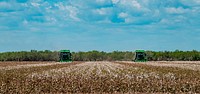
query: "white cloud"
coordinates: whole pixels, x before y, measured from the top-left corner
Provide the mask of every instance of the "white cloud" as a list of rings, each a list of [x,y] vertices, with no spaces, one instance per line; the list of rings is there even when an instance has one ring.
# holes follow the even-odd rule
[[[97,3],[103,3],[107,0],[96,0]]]
[[[111,36],[115,39],[119,39],[120,36],[123,40],[125,36],[120,35],[115,37],[116,31],[122,31],[127,34],[130,39],[135,37],[132,35],[143,34],[147,31],[147,37],[151,35],[159,36],[161,34],[161,37],[166,36],[170,38],[164,39],[165,40],[171,39],[170,35],[165,33],[160,33],[167,31],[175,31],[176,33],[186,31],[185,35],[191,35],[198,37],[196,32],[199,32],[200,20],[200,0],[28,0],[27,2],[19,3],[14,0],[0,0],[0,29],[0,33],[8,31],[10,32],[15,31],[25,32],[30,31],[50,32],[49,35],[38,33],[39,41],[45,38],[41,37],[41,35],[50,39],[49,43],[56,41],[66,42],[70,44],[76,43],[78,45],[72,45],[71,48],[74,49],[73,47],[79,47],[80,43],[76,42],[81,40],[80,36],[84,36],[90,39],[82,41],[83,46],[85,42],[91,43],[91,38],[89,37],[94,37],[94,44],[96,36],[103,45],[104,41],[102,39],[108,38]],[[15,40],[23,37],[17,36],[14,38],[9,38]],[[60,33],[50,33],[54,31],[62,32]],[[76,40],[73,35],[73,34],[78,36]],[[10,44],[14,44],[17,42],[10,42]],[[24,33],[25,37],[29,33]],[[0,36],[1,40],[6,40],[1,37]],[[59,39],[61,35],[63,39]],[[134,32],[138,32],[137,34]],[[53,38],[49,36],[53,36]],[[29,34],[32,35],[32,33]],[[36,35],[36,33],[33,34]],[[29,40],[32,41],[32,39]],[[113,45],[113,43],[110,44]]]
[[[181,7],[176,8],[172,7],[168,8],[166,8],[166,11],[171,14],[180,14],[184,13],[188,11],[188,9],[185,9]]]
[[[195,0],[196,3],[200,4],[200,0]]]
[[[175,26],[179,24],[184,24],[188,22],[188,19],[185,17],[181,15],[180,15],[178,16],[177,16],[169,18],[164,18],[160,21],[160,25],[161,24],[167,25],[165,24]]]
[[[79,21],[82,19],[78,18],[78,14],[79,12],[78,8],[74,7],[76,6],[69,5],[65,5],[62,3],[57,3],[55,4],[54,5],[54,6],[59,8],[60,11],[64,13],[64,15],[68,15],[69,17],[69,18],[74,19],[72,20]],[[67,16],[62,16],[66,18],[64,19],[68,18],[68,16],[67,18]]]
[[[67,8],[61,3],[58,3],[54,4],[54,6],[59,8],[61,10],[65,10]]]
[[[117,4],[120,0],[112,0],[113,5],[114,4]]]
[[[24,25],[27,25],[28,23],[27,19],[26,21],[25,19],[23,22]]]
[[[122,11],[119,15],[120,18],[124,18],[128,17],[128,14],[123,12]]]
[[[12,7],[11,6],[8,2],[0,2],[0,8]]]
[[[38,3],[33,2],[33,3],[30,4],[35,7],[39,7],[41,5]]]
[[[103,15],[107,14],[106,13],[105,9],[97,9],[96,12],[97,10],[98,14]]]
[[[74,20],[76,21],[80,21],[80,18],[77,17],[78,11],[79,10],[75,7],[71,6],[66,6],[66,8],[69,12],[69,16]]]
[[[59,23],[62,24],[72,20],[75,21],[82,21],[90,23],[103,22],[108,23],[108,22],[122,24],[120,23],[137,24],[149,24],[154,23],[161,24],[159,23],[161,19],[166,19],[161,21],[167,23],[167,21],[176,22],[183,20],[183,19],[172,20],[169,18],[176,18],[177,15],[169,15],[172,14],[178,14],[182,15],[187,19],[191,16],[196,17],[200,13],[199,9],[200,9],[197,5],[200,1],[200,0],[175,0],[177,1],[171,0],[162,1],[158,0],[92,0],[94,1],[89,0],[85,0],[84,2],[81,0],[66,0],[62,1],[58,0],[49,1],[39,0],[32,0],[25,3],[21,3],[22,7],[21,6],[20,10],[26,10],[22,12],[17,12],[20,13],[15,15],[21,15],[23,16],[18,17],[22,19],[21,24],[23,21],[23,19],[25,19],[29,22],[36,21],[41,21],[42,23],[55,24]],[[13,2],[0,2],[0,10],[2,6],[6,8],[15,5],[15,10],[17,4],[13,4]],[[39,16],[45,16],[40,18],[35,17],[39,14]],[[187,5],[189,5],[196,5],[193,7]],[[0,16],[4,15],[6,14],[0,14],[2,15]],[[192,20],[196,21],[197,20],[191,19]],[[12,8],[11,11],[13,11]],[[190,22],[193,23],[193,21]]]
[[[199,5],[200,5],[200,0],[180,0],[180,2],[186,5],[192,6]]]
[[[101,9],[97,9],[94,11],[101,15],[106,15],[111,13],[112,12],[110,8],[99,8]]]
[[[48,22],[52,23],[56,23],[57,21],[57,19],[56,18],[47,16],[46,19]]]
[[[133,18],[126,18],[125,21],[125,23],[133,23],[134,22]]]
[[[124,6],[128,6],[132,8],[135,8],[140,9],[142,7],[138,1],[134,0],[121,0],[120,3],[121,4]]]
[[[22,4],[19,4],[15,2],[1,2],[0,0],[0,10],[6,11],[9,10],[15,11],[23,9],[22,8]]]
[[[134,22],[134,18],[127,13],[122,12],[118,14],[119,19],[120,18],[123,18],[125,22],[125,23],[130,24],[128,23],[133,23]]]
[[[137,1],[133,1],[131,2],[133,6],[139,9],[141,8],[141,6]]]

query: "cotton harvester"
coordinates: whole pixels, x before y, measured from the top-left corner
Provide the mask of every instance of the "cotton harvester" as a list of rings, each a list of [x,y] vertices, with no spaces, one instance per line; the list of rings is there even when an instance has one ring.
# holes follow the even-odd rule
[[[72,62],[72,53],[71,55],[70,50],[60,50],[60,56],[59,54],[60,58],[60,62]]]
[[[146,62],[147,60],[147,56],[144,50],[136,50],[134,56],[134,60],[132,61],[137,62]]]

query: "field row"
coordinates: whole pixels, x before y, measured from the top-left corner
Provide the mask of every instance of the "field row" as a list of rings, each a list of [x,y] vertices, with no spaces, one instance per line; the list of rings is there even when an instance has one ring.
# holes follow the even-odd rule
[[[153,62],[152,60],[151,62],[141,63],[139,64],[151,65],[152,66],[167,67],[175,67],[180,68],[193,70],[200,71],[200,61],[155,61]],[[133,63],[135,62],[127,61],[123,61],[123,63]]]

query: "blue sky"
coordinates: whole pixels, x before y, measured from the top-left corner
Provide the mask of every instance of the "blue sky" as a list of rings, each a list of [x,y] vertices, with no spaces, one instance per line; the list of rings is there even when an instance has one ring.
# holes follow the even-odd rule
[[[138,49],[161,51],[166,50],[177,50],[175,49],[184,50],[200,50],[200,0],[0,0],[0,52],[13,51],[21,51],[23,50],[28,51],[32,49],[39,50],[54,50],[69,49],[73,51],[87,51],[91,50],[110,51],[118,50],[123,51],[132,51]]]

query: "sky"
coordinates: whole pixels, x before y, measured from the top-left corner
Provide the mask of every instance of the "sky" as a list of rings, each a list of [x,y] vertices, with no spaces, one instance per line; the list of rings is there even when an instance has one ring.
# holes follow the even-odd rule
[[[55,51],[63,49],[68,49],[74,51],[88,51],[92,50],[107,51],[132,51],[139,49],[158,51],[172,50],[200,50],[200,0],[0,0],[0,52],[15,51],[44,50],[51,50]]]

